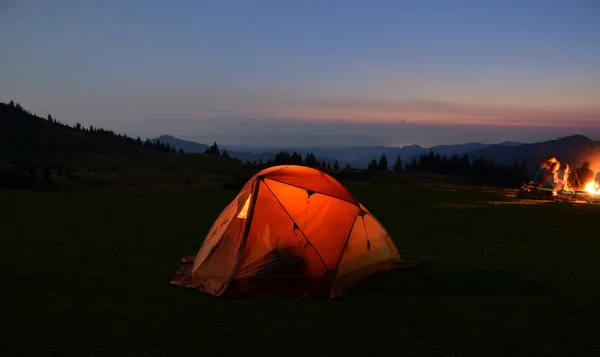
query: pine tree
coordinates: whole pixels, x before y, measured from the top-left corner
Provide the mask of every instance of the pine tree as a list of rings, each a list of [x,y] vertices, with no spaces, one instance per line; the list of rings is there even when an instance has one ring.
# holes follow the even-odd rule
[[[221,153],[216,141],[208,148],[207,147],[206,153],[215,156],[221,156]]]
[[[304,164],[305,166],[312,167],[320,167],[320,166],[314,154],[312,153],[308,153],[305,157]]]
[[[367,168],[369,170],[377,170],[378,168],[378,164],[376,159],[372,159],[368,165]]]
[[[340,167],[339,166],[338,160],[335,160],[334,167],[333,166],[334,171],[339,171]]]
[[[377,169],[381,171],[389,171],[388,165],[387,158],[385,154],[383,154],[380,158],[379,162],[377,166]]]
[[[403,171],[402,164],[402,162],[399,155],[398,155],[395,162],[393,169],[394,172],[398,173]]]

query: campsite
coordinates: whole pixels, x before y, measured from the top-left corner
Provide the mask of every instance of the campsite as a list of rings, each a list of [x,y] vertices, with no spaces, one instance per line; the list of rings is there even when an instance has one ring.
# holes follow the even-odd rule
[[[524,200],[515,200],[514,191],[452,187],[358,184],[347,187],[382,223],[389,232],[402,257],[421,261],[418,266],[381,275],[340,299],[264,297],[222,298],[168,284],[183,256],[197,251],[212,222],[240,190],[220,187],[99,190],[66,192],[0,192],[0,214],[3,302],[0,306],[3,333],[1,355],[179,355],[193,353],[208,355],[295,355],[431,355],[448,356],[593,355],[598,351],[596,335],[599,312],[600,281],[598,277],[600,245],[594,226],[600,209],[594,205]]]
[[[127,356],[438,357],[600,357],[600,0],[388,1],[36,1],[0,0],[0,233],[0,357]]]

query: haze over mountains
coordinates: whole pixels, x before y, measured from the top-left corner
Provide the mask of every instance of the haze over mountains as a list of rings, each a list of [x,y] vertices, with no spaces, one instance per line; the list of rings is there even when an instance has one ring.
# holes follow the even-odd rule
[[[311,152],[320,160],[331,161],[338,160],[340,166],[348,164],[356,168],[366,168],[370,160],[386,155],[389,161],[393,161],[399,155],[405,165],[422,154],[433,152],[442,156],[462,155],[466,154],[472,158],[484,157],[500,163],[511,164],[515,162],[524,163],[531,168],[548,156],[555,156],[560,160],[577,166],[584,160],[590,161],[594,170],[600,170],[600,142],[579,134],[548,141],[536,143],[523,143],[508,141],[496,144],[468,143],[457,145],[441,145],[430,147],[425,147],[414,145],[399,147],[377,146],[360,146],[334,147],[318,146],[310,148],[277,147],[219,146],[232,156],[244,161],[265,161],[272,157],[278,152],[284,150],[291,152],[295,151],[304,154]],[[168,135],[164,135],[155,139],[168,143],[178,149],[180,148],[187,152],[205,152],[207,145],[191,141],[182,140]]]
[[[147,150],[151,145],[151,140],[134,139],[100,128],[84,127],[79,124],[73,126],[63,125],[50,117],[42,118],[12,102],[8,104],[0,103],[0,162],[27,160],[45,165],[49,163],[76,164],[87,170],[96,170],[99,166],[134,167],[174,167],[175,161],[197,167],[206,167],[218,164],[210,155],[163,155],[161,146],[157,144],[160,150]],[[348,146],[344,147],[320,146],[299,148],[289,147],[257,147],[222,145],[220,150],[227,150],[229,156],[244,161],[266,162],[282,151],[297,152],[305,156],[309,153],[313,153],[318,161],[332,164],[337,161],[340,168],[349,164],[355,168],[366,168],[370,161],[386,155],[391,165],[399,155],[405,167],[421,155],[432,152],[441,156],[467,155],[472,159],[481,158],[490,159],[499,164],[525,164],[527,170],[532,171],[540,161],[554,155],[562,162],[577,166],[583,161],[589,161],[593,171],[600,171],[600,143],[583,135],[573,135],[553,140],[535,143],[502,142],[498,144],[484,144],[475,142],[458,145],[441,145],[430,147],[415,145],[400,147],[378,146]],[[203,153],[208,148],[206,144],[183,140],[170,136],[164,135],[153,140],[158,140],[173,152]],[[230,160],[218,160],[219,163],[229,167],[235,164]]]

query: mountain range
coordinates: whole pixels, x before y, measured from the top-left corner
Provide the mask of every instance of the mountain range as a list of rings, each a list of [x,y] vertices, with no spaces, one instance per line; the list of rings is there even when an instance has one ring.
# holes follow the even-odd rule
[[[144,142],[139,138],[135,139],[100,128],[85,128],[79,124],[72,126],[65,125],[50,116],[42,118],[24,109],[17,103],[0,103],[0,166],[9,163],[34,163],[38,165],[60,164],[77,166],[81,169],[92,171],[100,169],[106,172],[111,166],[127,168],[154,169],[173,167],[192,167],[196,170],[201,168],[223,166],[229,170],[245,165],[238,165],[233,161],[207,155],[172,155],[162,152],[168,149],[174,152],[178,149],[190,153],[203,153],[208,145],[164,135],[155,139],[170,145],[152,144],[151,140]],[[255,147],[226,145],[219,147],[242,161],[266,161],[282,150],[304,154],[311,153],[320,161],[333,164],[336,160],[341,168],[349,164],[355,168],[365,168],[372,159],[378,159],[385,153],[391,166],[398,155],[406,165],[414,158],[431,152],[444,156],[467,154],[472,160],[481,157],[505,164],[523,163],[530,172],[544,159],[554,155],[562,162],[578,167],[583,161],[589,161],[593,171],[600,171],[600,143],[583,135],[574,135],[536,143],[502,142],[498,144],[469,143],[457,145],[442,145],[430,147],[415,145],[400,147],[376,146],[358,146],[336,147],[321,146],[308,148]]]
[[[390,165],[399,156],[404,163],[408,163],[422,154],[434,153],[443,156],[462,155],[466,154],[472,159],[481,157],[505,164],[524,163],[528,168],[532,169],[541,161],[550,156],[555,156],[562,162],[578,165],[584,161],[590,161],[594,170],[600,169],[600,161],[596,162],[600,157],[600,142],[591,139],[583,135],[573,135],[553,140],[535,143],[524,143],[507,141],[496,144],[485,144],[476,142],[454,145],[441,145],[430,147],[425,147],[418,145],[412,145],[400,147],[378,146],[358,146],[332,147],[320,146],[308,148],[256,147],[219,145],[222,150],[226,150],[230,155],[243,161],[265,161],[273,157],[278,152],[285,150],[289,152],[298,152],[302,154],[313,153],[319,161],[333,162],[337,160],[341,168],[347,164],[357,168],[365,168],[372,159],[379,159],[384,153]],[[208,146],[205,144],[179,139],[166,134],[155,139],[167,143],[176,148],[191,153],[204,152]]]

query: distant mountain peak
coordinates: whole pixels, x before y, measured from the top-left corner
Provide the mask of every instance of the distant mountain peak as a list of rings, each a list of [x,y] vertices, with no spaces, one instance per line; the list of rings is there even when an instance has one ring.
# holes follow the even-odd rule
[[[205,151],[208,145],[200,143],[193,141],[189,141],[177,138],[170,135],[164,134],[156,138],[152,139],[152,141],[160,141],[164,143],[167,143],[173,147],[177,149],[181,149],[185,152],[192,153],[201,153]]]

